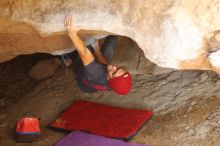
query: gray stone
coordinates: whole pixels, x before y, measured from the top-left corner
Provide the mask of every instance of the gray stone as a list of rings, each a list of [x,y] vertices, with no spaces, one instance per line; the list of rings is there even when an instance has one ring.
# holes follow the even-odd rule
[[[60,62],[55,58],[51,58],[53,59],[49,59],[43,60],[39,62],[35,65],[32,68],[29,73],[29,76],[34,79],[38,80],[42,80],[50,77],[54,74],[56,69],[57,69],[60,64]]]

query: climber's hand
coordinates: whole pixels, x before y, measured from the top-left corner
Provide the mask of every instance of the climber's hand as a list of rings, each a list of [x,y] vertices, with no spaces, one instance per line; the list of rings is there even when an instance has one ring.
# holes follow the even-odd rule
[[[71,14],[68,14],[66,18],[64,23],[65,27],[69,34],[69,35],[74,34],[75,34],[81,29],[79,27],[75,26],[74,27],[73,18]]]

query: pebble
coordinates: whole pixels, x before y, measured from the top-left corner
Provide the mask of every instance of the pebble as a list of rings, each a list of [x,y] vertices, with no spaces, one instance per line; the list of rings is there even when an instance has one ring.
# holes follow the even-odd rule
[[[189,127],[185,127],[185,130],[189,130],[191,128]]]
[[[191,104],[193,106],[197,104],[197,101],[192,101]]]

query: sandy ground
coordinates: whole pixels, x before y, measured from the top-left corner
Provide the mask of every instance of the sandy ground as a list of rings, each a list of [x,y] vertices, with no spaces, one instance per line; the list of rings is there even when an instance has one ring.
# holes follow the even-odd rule
[[[42,60],[50,58],[48,55],[36,54],[37,55],[23,56],[19,57],[11,61],[0,64],[0,146],[51,146],[64,136],[64,134],[47,128],[50,123],[75,100],[78,99],[127,108],[146,109],[154,110],[154,116],[131,140],[131,142],[150,144],[153,146],[220,146],[219,134],[220,130],[220,78],[216,73],[207,71],[176,71],[159,68],[155,69],[153,65],[148,65],[148,69],[161,70],[157,73],[150,71],[144,74],[139,74],[133,70],[133,88],[129,95],[123,96],[119,96],[112,92],[108,91],[104,92],[100,91],[93,94],[88,94],[80,91],[73,77],[72,70],[63,67],[56,63],[57,68],[52,76],[40,81],[30,78],[28,74],[33,65]],[[26,116],[35,116],[40,118],[40,124],[42,132],[37,142],[29,144],[20,144],[15,142],[14,136],[17,119]],[[136,61],[140,64],[145,64],[144,62]],[[142,70],[147,70],[143,66]],[[47,70],[47,68],[42,68],[42,70]]]

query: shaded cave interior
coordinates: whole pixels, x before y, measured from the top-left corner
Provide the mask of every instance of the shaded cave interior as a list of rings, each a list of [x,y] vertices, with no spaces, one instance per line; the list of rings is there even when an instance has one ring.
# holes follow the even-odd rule
[[[59,67],[65,69],[61,61],[60,56],[56,55],[56,56],[50,54],[44,53],[36,53],[33,54],[20,55],[6,62],[0,63],[0,81],[1,79],[0,86],[0,96],[2,104],[1,110],[3,109],[3,105],[10,105],[21,97],[27,93],[43,80],[32,79],[29,74],[32,67],[43,60],[48,60],[52,59],[58,61],[54,65]],[[113,63],[118,65],[122,65],[134,74],[146,74],[151,75],[155,73],[154,71],[159,72],[164,70],[161,69],[144,57],[143,51],[142,51],[132,39],[125,37],[121,36],[117,36],[117,46],[113,58]],[[53,44],[56,44],[56,40],[55,40]],[[42,68],[42,70],[46,70],[46,68]],[[39,44],[38,48],[41,46]],[[44,47],[44,44],[41,45]],[[32,46],[33,44],[29,45]]]

